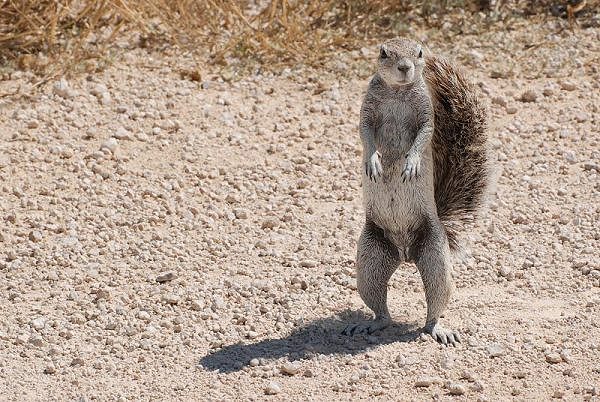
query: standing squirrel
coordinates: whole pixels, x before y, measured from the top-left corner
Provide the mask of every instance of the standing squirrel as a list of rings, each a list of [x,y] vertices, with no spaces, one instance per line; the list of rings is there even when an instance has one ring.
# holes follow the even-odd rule
[[[363,186],[366,221],[358,242],[357,259],[357,287],[362,299],[375,314],[375,320],[347,326],[342,333],[349,335],[365,332],[371,333],[390,325],[391,319],[387,306],[387,286],[390,278],[401,262],[410,261],[415,263],[422,277],[427,305],[427,316],[424,330],[440,343],[454,345],[461,340],[458,332],[441,326],[439,320],[448,305],[453,287],[451,277],[451,252],[459,249],[458,234],[464,223],[473,220],[473,214],[482,203],[489,179],[486,137],[486,112],[473,87],[457,69],[441,58],[425,55],[421,44],[405,38],[387,40],[380,48],[377,72],[370,82],[360,113],[360,135],[363,147]]]

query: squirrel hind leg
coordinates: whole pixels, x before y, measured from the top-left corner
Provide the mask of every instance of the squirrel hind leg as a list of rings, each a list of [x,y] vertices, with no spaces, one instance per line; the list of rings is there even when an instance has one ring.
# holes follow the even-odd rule
[[[401,260],[397,247],[385,237],[383,230],[372,222],[367,221],[359,238],[358,245],[356,266],[357,274],[357,288],[362,299],[365,303],[375,314],[374,320],[350,324],[341,332],[346,335],[352,335],[362,333],[372,333],[386,327],[392,322],[387,305],[387,284],[392,275],[399,265]]]
[[[416,264],[421,276],[425,291],[427,306],[427,317],[425,327],[425,332],[429,333],[435,340],[445,345],[454,345],[461,340],[458,332],[444,328],[439,324],[439,320],[448,306],[453,288],[451,274],[450,251],[445,231],[438,219],[426,219],[415,232],[415,236],[409,251],[409,255]]]

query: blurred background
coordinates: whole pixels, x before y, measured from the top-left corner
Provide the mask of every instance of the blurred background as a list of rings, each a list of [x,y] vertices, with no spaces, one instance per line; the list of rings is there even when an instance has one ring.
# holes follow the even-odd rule
[[[302,1],[276,0],[266,1],[116,0],[108,1],[71,0],[61,1],[9,0],[0,2],[0,63],[3,73],[15,69],[27,70],[42,76],[56,76],[75,71],[99,71],[112,61],[121,49],[140,47],[156,49],[174,49],[192,53],[203,62],[219,66],[225,70],[225,78],[256,67],[275,69],[297,64],[316,66],[326,64],[331,56],[343,50],[360,51],[363,47],[391,36],[414,35],[416,31],[429,31],[429,39],[443,39],[447,42],[454,36],[479,35],[483,44],[496,32],[509,30],[532,21],[556,19],[558,31],[573,32],[577,29],[600,25],[597,0],[550,0],[530,1],[508,0],[470,0],[396,1],[392,0]]]

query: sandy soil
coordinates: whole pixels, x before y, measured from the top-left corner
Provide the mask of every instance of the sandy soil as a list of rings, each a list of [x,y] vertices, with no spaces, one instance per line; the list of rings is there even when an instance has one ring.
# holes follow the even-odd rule
[[[554,21],[482,37],[468,36],[452,43],[430,42],[430,49],[461,61],[481,88],[490,107],[490,137],[498,186],[477,226],[466,229],[466,252],[453,264],[457,290],[443,323],[461,331],[464,341],[457,348],[443,347],[419,332],[426,313],[421,280],[413,265],[403,265],[390,281],[389,304],[396,324],[377,334],[352,338],[339,335],[346,324],[370,314],[357,294],[353,269],[356,242],[363,223],[357,114],[376,54],[376,46],[339,57],[327,72],[305,69],[289,70],[280,75],[259,74],[230,83],[204,71],[201,83],[180,77],[179,70],[191,67],[190,59],[133,50],[107,71],[51,84],[31,98],[0,99],[0,400],[360,400],[453,400],[598,400],[600,396],[600,161],[600,77],[599,73],[600,29],[558,33]],[[18,71],[0,83],[3,93],[32,84],[34,78]]]

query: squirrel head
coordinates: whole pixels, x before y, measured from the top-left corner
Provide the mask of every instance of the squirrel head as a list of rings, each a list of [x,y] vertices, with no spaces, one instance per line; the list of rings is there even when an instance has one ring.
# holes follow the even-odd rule
[[[378,61],[378,74],[388,86],[395,88],[399,88],[412,85],[422,79],[422,73],[425,62],[423,46],[418,42],[405,38],[396,38],[385,41],[381,46]]]

